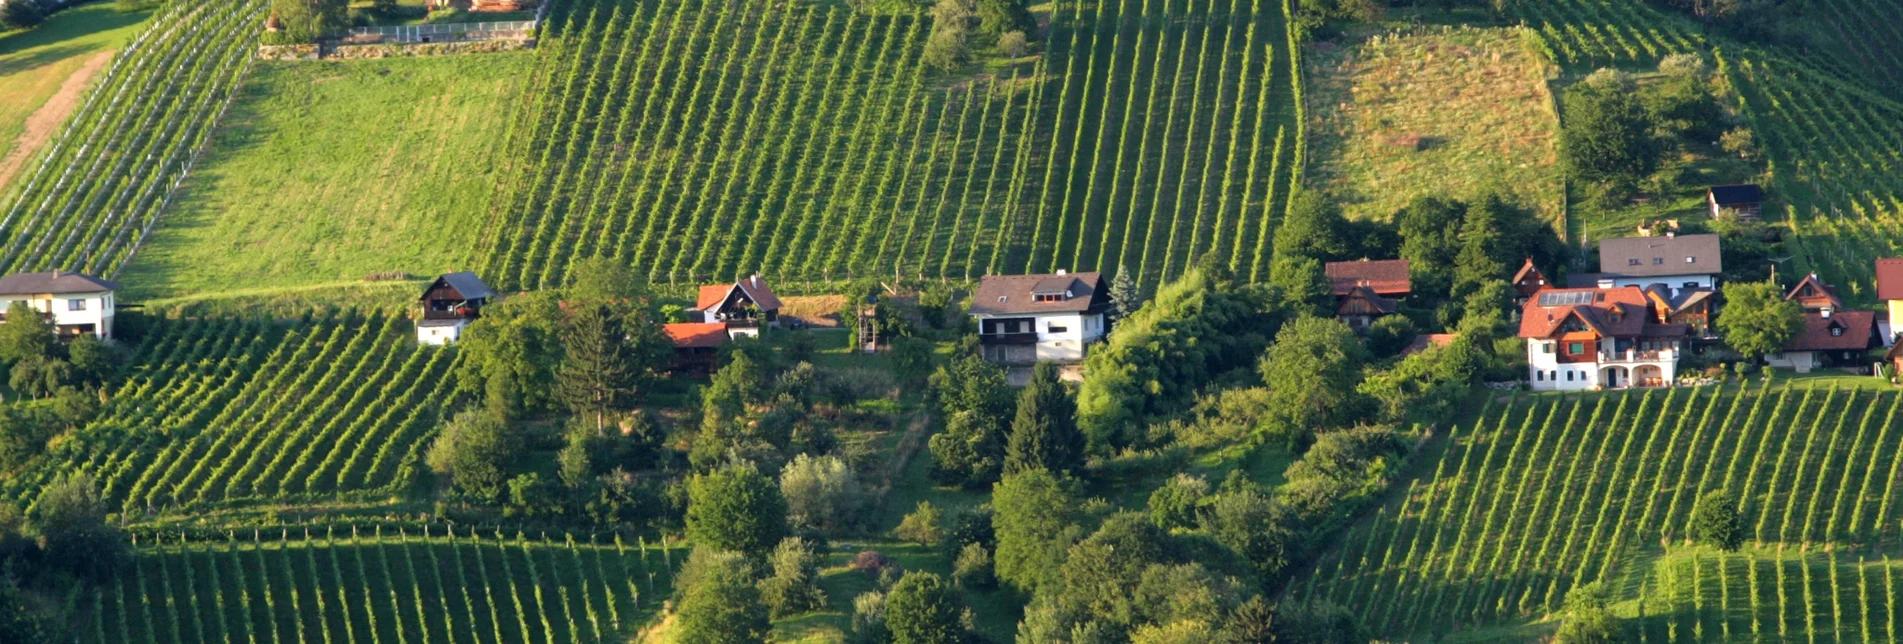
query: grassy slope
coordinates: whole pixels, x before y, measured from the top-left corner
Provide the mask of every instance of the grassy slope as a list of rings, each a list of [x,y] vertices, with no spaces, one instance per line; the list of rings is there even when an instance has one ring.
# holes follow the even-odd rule
[[[96,53],[118,47],[130,38],[147,13],[121,14],[108,3],[93,3],[57,13],[36,29],[10,32],[0,38],[0,86],[7,90],[0,93],[0,158],[5,157],[14,146],[28,117],[51,97],[65,80]]]
[[[1436,29],[1373,35],[1352,40],[1347,46],[1311,45],[1306,62],[1315,117],[1310,135],[1316,153],[1310,182],[1334,191],[1353,217],[1387,217],[1418,195],[1467,197],[1489,190],[1501,190],[1549,218],[1558,217],[1561,198],[1556,146],[1558,124],[1545,81],[1553,66],[1537,56],[1517,30],[1468,28],[1448,31]],[[1410,135],[1420,137],[1423,150],[1396,144],[1396,140]]]
[[[508,104],[530,59],[527,55],[502,54],[470,57],[399,59],[337,63],[259,63],[166,220],[122,277],[136,296],[159,297],[247,288],[295,286],[358,279],[372,272],[398,271],[425,274],[459,268],[458,261],[467,257],[493,178],[491,160],[502,139]]]

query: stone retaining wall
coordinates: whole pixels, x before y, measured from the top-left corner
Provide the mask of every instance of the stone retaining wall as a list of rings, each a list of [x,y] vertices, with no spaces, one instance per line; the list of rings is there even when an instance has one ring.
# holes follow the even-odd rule
[[[403,44],[388,43],[353,45],[316,45],[312,44],[259,46],[257,58],[268,60],[370,59],[399,57],[432,56],[489,53],[524,50],[534,47],[534,41],[527,39],[494,40]]]

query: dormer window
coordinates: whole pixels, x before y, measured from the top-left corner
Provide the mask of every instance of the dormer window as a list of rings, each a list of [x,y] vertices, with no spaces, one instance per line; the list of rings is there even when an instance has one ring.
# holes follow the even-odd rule
[[[1034,294],[1035,301],[1040,302],[1062,302],[1066,300],[1066,293],[1040,293]]]
[[[1686,263],[1689,264],[1695,263],[1695,256],[1687,256],[1685,259]]]
[[[1833,325],[1830,329],[1830,334],[1834,337],[1841,337],[1844,331],[1843,327]]]

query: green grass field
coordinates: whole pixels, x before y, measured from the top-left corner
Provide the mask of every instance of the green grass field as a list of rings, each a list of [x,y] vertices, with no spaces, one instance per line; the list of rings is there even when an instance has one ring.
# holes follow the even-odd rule
[[[495,55],[340,62],[256,64],[203,159],[159,228],[121,277],[136,297],[156,297],[353,281],[381,271],[426,275],[465,268],[485,213],[510,110],[533,58],[526,54]]]
[[[96,2],[58,12],[37,28],[0,34],[0,86],[7,89],[0,93],[0,160],[12,154],[29,116],[44,105],[74,73],[82,68],[90,58],[123,45],[138,29],[148,13],[121,13],[105,2]],[[0,182],[1,190],[7,182]]]

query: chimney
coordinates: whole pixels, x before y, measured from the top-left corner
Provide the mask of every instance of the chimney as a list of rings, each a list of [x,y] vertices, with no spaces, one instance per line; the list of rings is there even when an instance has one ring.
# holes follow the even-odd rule
[[[755,289],[759,288],[760,284],[760,276],[758,273],[754,273],[749,277],[750,285]]]
[[[1833,308],[1829,306],[1825,306],[1820,309],[1820,314],[1822,318],[1827,319],[1831,318],[1833,312]]]
[[[1055,274],[1059,276],[1063,276],[1068,274],[1067,270],[1060,268],[1055,271]]]

